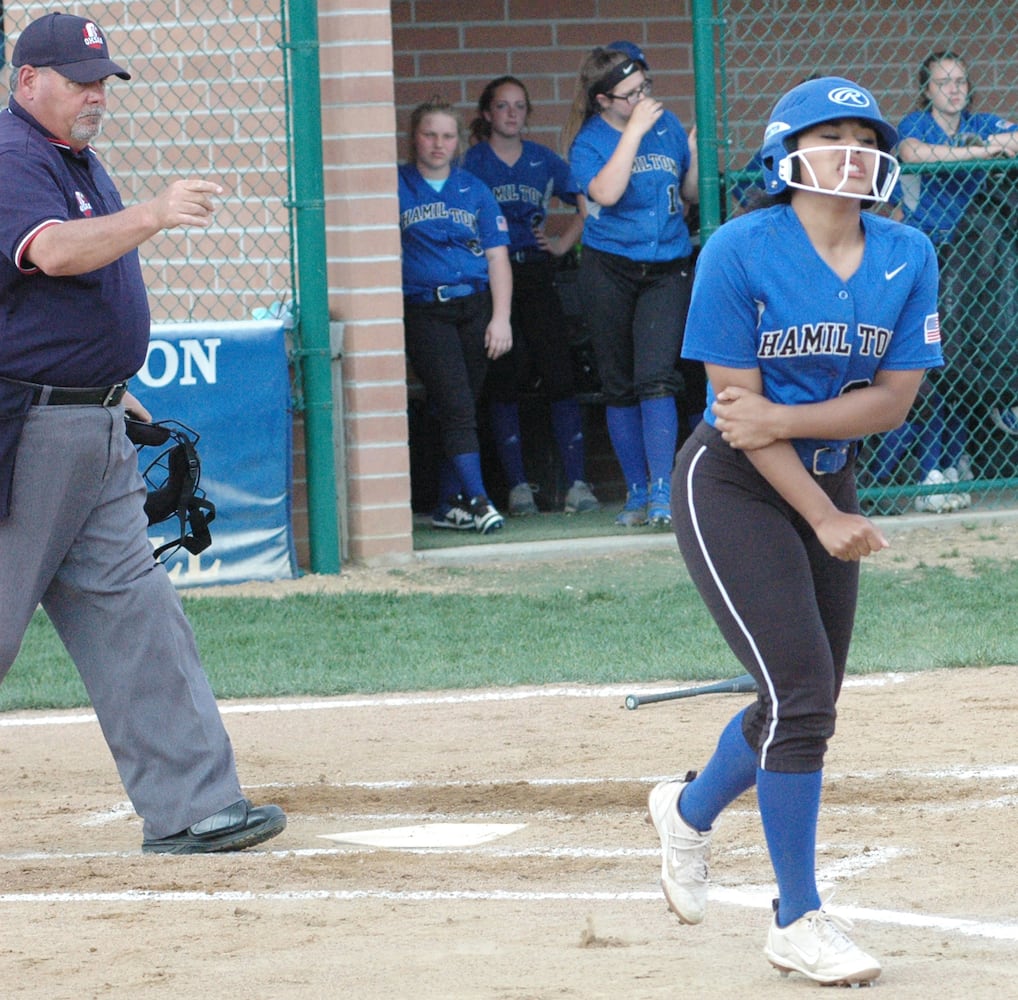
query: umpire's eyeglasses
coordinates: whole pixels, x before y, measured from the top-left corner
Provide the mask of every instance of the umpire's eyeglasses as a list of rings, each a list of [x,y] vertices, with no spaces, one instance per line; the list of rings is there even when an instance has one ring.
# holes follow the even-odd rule
[[[652,91],[652,79],[646,78],[644,82],[638,87],[627,94],[621,95],[611,93],[604,95],[613,100],[623,100],[632,105],[638,102],[644,95],[649,96]]]

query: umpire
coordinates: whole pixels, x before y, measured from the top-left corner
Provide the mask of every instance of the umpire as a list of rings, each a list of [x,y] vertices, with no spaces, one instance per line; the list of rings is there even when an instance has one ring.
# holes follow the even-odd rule
[[[164,229],[209,225],[218,184],[198,179],[176,180],[152,200],[127,208],[89,143],[99,134],[106,106],[106,81],[111,75],[130,80],[130,74],[110,59],[105,36],[91,19],[51,12],[27,25],[14,46],[10,104],[0,116],[0,461],[0,680],[12,665],[35,607],[42,604],[82,677],[127,792],[143,822],[143,852],[202,853],[244,849],[281,833],[287,818],[277,805],[253,806],[241,793],[232,749],[179,599],[163,567],[154,560],[142,507],[146,493],[124,425],[125,407],[144,420],[151,418],[125,388],[145,360],[151,321],[136,247]]]

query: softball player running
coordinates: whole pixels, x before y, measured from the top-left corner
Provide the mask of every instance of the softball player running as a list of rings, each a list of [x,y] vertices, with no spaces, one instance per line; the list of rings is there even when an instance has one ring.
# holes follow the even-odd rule
[[[411,115],[410,130],[413,159],[398,168],[406,351],[412,366],[427,390],[428,402],[439,419],[446,458],[439,473],[439,502],[431,521],[435,528],[477,531],[485,535],[504,526],[504,519],[489,500],[482,478],[476,410],[488,363],[510,349],[512,340],[509,322],[512,276],[507,253],[508,227],[490,190],[482,181],[456,166],[461,144],[461,120],[454,106],[436,99],[419,105]]]
[[[648,804],[662,847],[662,885],[671,910],[686,924],[704,919],[711,830],[723,808],[754,785],[778,891],[764,954],[782,973],[798,972],[822,984],[859,984],[877,979],[881,965],[850,941],[846,922],[823,909],[815,878],[815,843],[825,749],[832,735],[856,606],[860,558],[888,546],[882,532],[859,513],[854,472],[855,443],[865,435],[889,430],[904,422],[926,370],[940,365],[936,258],[931,242],[917,230],[861,210],[865,204],[885,200],[897,179],[898,163],[889,155],[897,136],[868,91],[846,79],[824,77],[789,90],[773,109],[762,147],[765,183],[776,204],[731,220],[709,239],[699,257],[683,352],[706,363],[709,386],[705,418],[681,448],[672,479],[674,531],[691,577],[734,653],[758,684],[757,701],[731,719],[703,773],[663,782],[652,790]]]
[[[692,245],[684,217],[684,204],[698,201],[696,151],[679,120],[651,95],[652,83],[643,54],[626,42],[625,51],[617,47],[595,49],[585,60],[563,141],[575,176],[588,202],[579,277],[579,287],[601,377],[610,439],[627,485],[627,501],[616,522],[626,526],[670,524],[670,477],[679,433],[676,395],[703,380],[702,364],[688,364],[680,374],[679,350],[690,291]]]
[[[532,360],[541,380],[541,390],[550,403],[551,424],[568,486],[564,506],[566,514],[600,510],[600,505],[586,481],[582,415],[576,398],[566,322],[555,284],[555,260],[574,248],[584,225],[578,210],[558,236],[547,236],[545,229],[549,201],[552,197],[577,206],[578,188],[565,161],[547,147],[523,138],[531,105],[526,86],[514,76],[502,76],[488,82],[479,99],[477,116],[471,124],[472,145],[464,157],[463,166],[490,186],[507,220],[510,237],[509,253],[513,276],[512,312],[513,349],[489,365],[486,389],[497,451],[510,488],[508,512],[513,517],[539,513],[525,472],[518,405],[521,374],[525,356]]]

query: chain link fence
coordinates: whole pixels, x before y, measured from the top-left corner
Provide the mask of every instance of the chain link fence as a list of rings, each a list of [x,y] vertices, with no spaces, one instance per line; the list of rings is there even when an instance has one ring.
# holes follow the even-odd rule
[[[934,3],[785,3],[768,0],[716,3],[720,97],[719,145],[726,182],[722,212],[729,215],[752,206],[761,176],[751,168],[770,110],[785,90],[813,74],[845,76],[874,91],[884,116],[898,128],[912,114],[908,133],[950,145],[936,162],[905,162],[894,204],[882,210],[926,230],[936,246],[941,268],[940,314],[946,367],[928,378],[903,429],[865,441],[858,468],[864,506],[875,513],[991,508],[1014,504],[1018,480],[1018,139],[1013,151],[989,137],[1018,127],[1018,63],[1011,40],[1018,25],[1018,12],[1012,2]],[[963,106],[954,135],[930,128],[930,119],[952,122]],[[939,52],[958,57],[937,59],[923,72],[923,63]],[[950,106],[963,79],[969,94]]]
[[[110,79],[108,113],[103,132],[93,143],[128,205],[150,199],[177,177],[198,176],[219,182],[225,188],[210,229],[175,230],[157,235],[142,248],[142,260],[154,322],[189,322],[248,319],[261,314],[281,315],[293,298],[289,189],[287,97],[279,0],[233,0],[228,4],[177,3],[170,0],[137,0],[123,4],[7,3],[2,7],[6,73],[17,36],[29,22],[53,9],[95,19],[106,34],[112,57],[132,73],[131,81]]]

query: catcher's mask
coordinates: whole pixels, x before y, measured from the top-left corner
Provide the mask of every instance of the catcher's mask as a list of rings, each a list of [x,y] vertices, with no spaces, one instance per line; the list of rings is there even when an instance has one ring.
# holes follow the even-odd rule
[[[211,536],[208,525],[215,518],[215,507],[200,487],[201,464],[196,448],[200,436],[193,430],[175,419],[149,423],[128,418],[126,422],[127,437],[136,447],[139,457],[139,468],[148,490],[144,506],[149,525],[158,524],[175,516],[179,524],[179,536],[153,550],[155,559],[182,546],[190,554],[199,554],[211,545]],[[146,448],[160,449],[149,462],[143,453]]]

